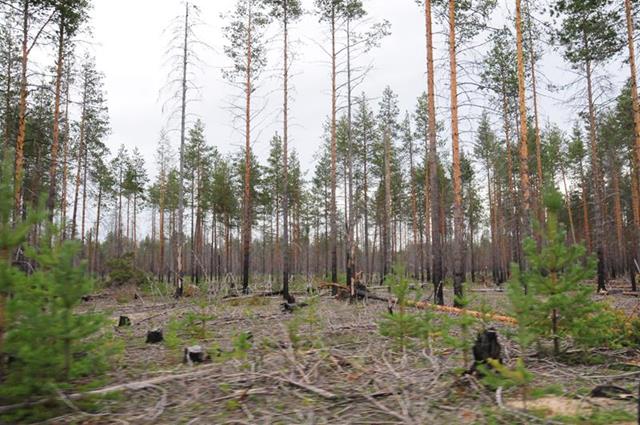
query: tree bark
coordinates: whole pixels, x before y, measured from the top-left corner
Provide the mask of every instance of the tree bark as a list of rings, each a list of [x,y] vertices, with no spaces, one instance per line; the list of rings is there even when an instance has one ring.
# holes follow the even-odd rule
[[[451,112],[452,146],[453,187],[454,195],[454,233],[453,275],[454,295],[454,307],[462,307],[463,287],[465,278],[464,263],[464,222],[462,200],[462,186],[459,141],[458,112],[457,73],[456,46],[455,19],[456,15],[455,10],[455,0],[449,0],[449,49],[450,71],[450,90]]]
[[[64,56],[65,26],[64,13],[60,11],[60,16],[58,40],[58,48],[55,83],[54,108],[52,142],[50,154],[49,183],[49,191],[47,201],[47,207],[49,215],[49,221],[53,222],[54,209],[55,211],[57,184],[56,186],[57,174],[57,161],[59,146],[59,124],[60,118],[61,88]]]
[[[433,52],[433,36],[431,2],[425,1],[426,52],[427,58],[427,83],[429,142],[428,150],[429,154],[430,181],[431,191],[432,247],[432,280],[434,287],[434,302],[444,306],[442,252],[440,226],[440,197],[438,167],[437,144],[437,132],[435,114],[435,78]]]
[[[184,261],[184,230],[183,226],[184,214],[184,163],[185,145],[186,123],[187,70],[188,61],[189,10],[190,5],[188,1],[185,4],[184,39],[182,61],[182,75],[181,106],[180,148],[179,169],[179,175],[177,235],[177,249],[176,258],[177,262],[176,279],[176,287],[175,298],[183,297],[184,283],[183,281],[184,275],[183,265]]]
[[[585,64],[587,87],[589,118],[589,127],[592,169],[594,176],[594,185],[595,193],[594,212],[596,224],[595,237],[596,252],[598,260],[597,273],[597,291],[606,291],[605,262],[604,231],[604,218],[602,213],[604,203],[602,189],[602,176],[598,159],[597,144],[596,117],[594,101],[593,97],[591,61],[587,60]],[[584,38],[585,48],[589,49],[586,36]]]
[[[519,152],[520,160],[521,200],[520,210],[524,224],[524,230],[526,234],[530,234],[530,219],[529,215],[530,207],[530,192],[528,158],[528,133],[526,105],[526,91],[523,38],[522,25],[521,0],[516,0],[516,27],[517,49],[518,84],[519,102],[520,134],[520,148]]]
[[[336,197],[337,175],[337,145],[336,122],[337,107],[336,62],[336,17],[335,2],[332,3],[330,22],[331,30],[331,40],[332,48],[331,52],[332,74],[331,78],[332,82],[331,95],[332,99],[331,116],[331,219],[331,279],[332,283],[338,283],[337,250],[337,206]],[[332,293],[337,292],[333,286]]]
[[[536,56],[533,39],[532,30],[532,22],[530,1],[526,0],[528,24],[527,29],[527,34],[529,43],[529,47],[531,51],[529,56],[530,62],[533,103],[536,156],[537,186],[537,205],[538,221],[541,225],[545,219],[543,198],[544,188],[544,180],[542,164],[542,148],[541,135],[539,123],[539,116],[537,95]]]
[[[249,5],[248,17],[246,78],[245,87],[245,160],[244,193],[243,246],[243,293],[247,294],[249,290],[250,262],[251,236],[252,226],[251,201],[251,137],[250,133],[251,127],[251,94],[253,90],[252,83],[252,27],[252,23],[253,17],[250,3]]]
[[[24,146],[26,135],[26,114],[28,90],[27,85],[28,49],[28,44],[29,0],[23,0],[22,45],[21,72],[19,101],[18,112],[18,132],[15,150],[15,165],[14,169],[15,173],[14,182],[14,220],[17,220],[20,215],[22,194],[22,184],[24,169]]]
[[[283,196],[282,202],[283,218],[283,248],[282,252],[283,272],[283,298],[289,302],[292,301],[289,291],[290,259],[289,228],[289,181],[288,158],[288,120],[289,72],[288,68],[289,64],[288,27],[288,0],[283,0],[283,27],[284,33],[283,56],[283,80],[284,84],[283,103]]]
[[[391,168],[390,164],[391,160],[391,137],[389,133],[389,129],[385,129],[383,137],[384,139],[384,203],[383,214],[382,237],[382,256],[383,254],[381,284],[384,284],[385,278],[391,271],[391,245],[390,241],[391,213],[392,204],[391,199]]]

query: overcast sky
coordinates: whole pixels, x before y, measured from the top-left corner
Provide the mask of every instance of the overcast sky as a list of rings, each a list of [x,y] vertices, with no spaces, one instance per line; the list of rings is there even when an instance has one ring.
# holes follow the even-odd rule
[[[120,144],[139,148],[147,161],[150,175],[155,173],[154,156],[160,128],[178,129],[177,121],[168,122],[167,115],[162,113],[162,105],[170,93],[160,93],[167,80],[166,52],[169,36],[166,31],[174,18],[183,12],[183,2],[176,0],[95,0],[92,14],[93,48],[99,69],[104,72],[112,129],[108,144],[113,153]],[[377,98],[387,84],[399,95],[401,111],[414,111],[416,97],[425,90],[424,17],[414,0],[364,0],[371,21],[390,20],[392,34],[383,40],[381,45],[356,61],[358,65],[374,64],[363,86],[356,88],[354,95],[365,90],[377,110]],[[324,28],[315,16],[309,14],[291,29],[296,57],[292,70],[293,99],[290,108],[291,123],[290,136],[292,146],[299,152],[304,169],[309,169],[320,144],[323,132],[323,122],[330,112],[330,74],[329,59],[319,45],[328,46]],[[237,91],[223,80],[221,69],[230,63],[223,53],[225,20],[219,15],[232,10],[235,0],[200,0],[201,20],[206,24],[196,29],[201,41],[210,45],[212,49],[200,49],[199,55],[204,63],[196,73],[195,84],[202,88],[197,95],[198,100],[190,104],[191,121],[198,117],[205,122],[207,141],[223,152],[236,151],[243,142],[243,134],[234,127],[228,105]],[[278,75],[281,42],[269,35],[269,63],[257,92],[256,108],[266,102],[262,119],[255,132],[253,146],[260,158],[264,159],[268,150],[269,140],[276,130],[281,132],[281,95]],[[550,52],[542,59],[541,76],[541,109],[544,123],[550,117],[563,128],[570,129],[576,111],[562,102],[570,93],[547,93],[544,81],[559,85],[569,83],[574,77],[556,54]],[[475,106],[461,109],[463,147],[469,147],[473,137],[473,118],[479,114],[478,104],[496,112],[492,119],[499,121],[498,111],[473,86],[462,85],[460,90],[467,90]],[[442,32],[436,40],[440,59],[438,66],[438,118],[445,122],[448,118],[448,99],[446,49]],[[461,58],[461,67],[473,74],[468,61],[480,57],[484,47],[480,46]],[[501,26],[512,2],[501,1],[492,26]],[[613,74],[614,80],[623,81],[627,73],[616,63]],[[170,134],[173,146],[177,148],[179,141],[177,130]],[[313,10],[313,0],[302,0],[307,11]],[[270,34],[276,34],[278,27],[273,26]],[[486,36],[477,40],[478,45]]]

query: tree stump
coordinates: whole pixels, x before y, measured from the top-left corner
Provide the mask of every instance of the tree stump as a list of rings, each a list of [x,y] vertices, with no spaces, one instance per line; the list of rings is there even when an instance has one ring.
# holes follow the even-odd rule
[[[163,341],[163,336],[162,329],[158,328],[147,332],[146,343],[150,343],[152,344],[159,343]]]
[[[120,316],[119,318],[118,327],[124,327],[131,326],[131,320],[126,316]]]
[[[211,359],[211,356],[207,355],[202,346],[198,345],[187,347],[184,348],[183,363],[191,365],[199,363],[202,363]]]
[[[501,350],[501,345],[499,344],[498,337],[496,330],[492,328],[490,328],[479,333],[473,348],[474,363],[469,371],[470,373],[477,372],[479,365],[486,365],[488,359],[493,359],[502,363]]]

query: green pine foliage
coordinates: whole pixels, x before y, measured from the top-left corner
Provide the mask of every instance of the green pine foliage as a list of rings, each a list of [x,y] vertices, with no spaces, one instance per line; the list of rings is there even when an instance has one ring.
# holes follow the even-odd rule
[[[75,242],[66,242],[62,245],[49,248],[46,243],[41,244],[39,251],[30,250],[30,257],[35,259],[38,265],[33,274],[20,277],[23,284],[15,285],[7,305],[9,327],[6,337],[6,350],[14,361],[9,365],[4,395],[24,397],[29,395],[49,392],[53,385],[58,385],[79,377],[89,375],[104,368],[106,362],[105,337],[95,337],[104,326],[104,317],[94,313],[75,314],[74,309],[84,296],[93,290],[93,282],[86,277],[84,268],[75,265],[79,244]]]
[[[453,328],[457,328],[458,332],[455,333],[447,332],[443,339],[446,344],[462,352],[462,370],[466,370],[471,360],[471,351],[474,344],[474,340],[472,336],[473,330],[479,320],[465,311],[470,302],[469,298],[465,296],[456,297],[456,305],[464,311],[461,314],[456,316],[447,318],[448,326]]]
[[[609,338],[613,319],[603,303],[593,300],[593,287],[581,284],[595,275],[595,260],[589,256],[585,259],[586,251],[583,245],[566,245],[566,233],[558,221],[558,215],[563,205],[562,196],[555,189],[546,193],[547,222],[545,228],[540,230],[544,240],[539,252],[534,239],[528,239],[523,245],[529,269],[522,271],[514,265],[513,276],[507,289],[513,312],[519,323],[519,333],[518,338],[524,345],[533,340],[539,343],[552,342],[554,355],[559,355],[563,342],[573,342],[581,347],[589,347],[606,344]]]
[[[3,321],[0,350],[3,359],[0,377],[0,399],[8,401],[19,401],[31,397],[51,393],[57,388],[64,388],[75,379],[84,376],[96,376],[107,364],[108,358],[117,348],[108,335],[101,332],[105,323],[102,316],[90,312],[79,313],[75,310],[83,296],[93,291],[93,282],[87,276],[84,264],[78,265],[79,242],[69,242],[51,245],[54,228],[44,234],[39,247],[28,247],[27,236],[45,217],[41,212],[35,213],[25,220],[12,225],[13,195],[12,178],[5,172],[0,183],[0,279],[1,309]],[[25,256],[17,266],[10,260],[19,248],[24,249]]]
[[[382,335],[391,338],[398,349],[403,352],[411,346],[411,338],[418,336],[425,331],[432,335],[434,332],[431,326],[431,317],[428,317],[429,321],[424,323],[428,328],[423,328],[421,333],[421,325],[419,316],[407,310],[409,299],[411,292],[411,286],[409,280],[403,277],[403,271],[398,271],[386,279],[390,286],[390,289],[396,300],[397,308],[393,313],[389,312],[384,314],[383,318],[379,324],[379,330]]]
[[[119,257],[113,258],[106,263],[109,270],[108,279],[108,285],[119,287],[129,285],[140,286],[147,282],[147,277],[145,273],[135,265],[135,256],[133,252],[128,252]]]

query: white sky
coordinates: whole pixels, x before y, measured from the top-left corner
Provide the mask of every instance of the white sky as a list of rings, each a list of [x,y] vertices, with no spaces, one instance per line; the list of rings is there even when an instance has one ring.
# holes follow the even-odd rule
[[[160,90],[167,80],[165,54],[169,37],[164,31],[173,19],[184,11],[181,0],[95,0],[92,16],[94,50],[99,70],[104,72],[112,129],[108,144],[113,153],[122,144],[138,147],[146,159],[150,175],[155,174],[154,155],[160,130],[168,121],[161,108],[166,95],[160,96]],[[405,109],[414,111],[416,98],[425,90],[424,20],[421,9],[413,0],[365,0],[365,6],[372,20],[389,19],[392,33],[381,45],[359,60],[359,64],[373,63],[374,67],[363,86],[355,89],[354,96],[364,90],[370,98],[377,98],[387,84],[399,95],[402,117]],[[291,30],[297,55],[292,72],[293,97],[290,108],[291,124],[290,133],[291,143],[301,156],[303,167],[309,171],[321,141],[323,121],[330,111],[330,69],[328,59],[317,44],[327,46],[326,33],[316,16],[308,15]],[[211,46],[211,50],[204,50],[199,54],[206,65],[199,70],[196,84],[201,87],[199,101],[190,105],[190,112],[205,121],[207,142],[224,152],[236,151],[244,141],[242,133],[233,128],[231,115],[226,106],[235,92],[222,78],[221,68],[230,64],[222,51],[225,41],[221,30],[226,23],[219,15],[232,10],[235,0],[203,0],[199,3],[206,26],[198,28],[199,39]],[[271,136],[281,128],[279,111],[282,97],[278,75],[281,42],[273,37],[269,43],[269,63],[259,90],[257,103],[267,102],[263,123],[256,129],[253,147],[261,159],[265,159]],[[549,118],[566,130],[572,126],[575,110],[559,102],[557,98],[569,98],[566,93],[556,93],[551,97],[544,96],[544,82],[540,83],[543,95],[540,99],[543,123]],[[446,47],[441,31],[436,40],[440,60],[437,68],[439,120],[448,120],[448,101]],[[561,85],[574,78],[556,54],[548,53],[543,59],[542,74],[555,84]],[[471,119],[479,114],[479,108],[463,107],[461,111],[463,148],[470,145],[473,138]],[[502,0],[492,25],[501,26],[507,13],[506,0]],[[620,64],[615,64],[613,78],[622,81],[628,72]],[[488,106],[483,95],[471,89],[474,103]],[[170,133],[173,147],[178,147],[178,131]],[[313,0],[302,0],[307,11],[313,10]],[[179,128],[175,122],[167,126],[173,129]],[[372,106],[377,110],[377,99],[373,99]],[[273,25],[271,33],[276,34],[278,27]],[[460,57],[461,66],[465,66],[465,57]],[[473,55],[479,58],[480,47]],[[495,122],[500,118],[496,109]]]

